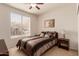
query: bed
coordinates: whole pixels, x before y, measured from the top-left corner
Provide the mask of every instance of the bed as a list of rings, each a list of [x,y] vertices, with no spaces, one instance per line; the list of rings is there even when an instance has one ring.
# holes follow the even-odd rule
[[[20,48],[18,49],[20,49],[26,53],[26,55],[31,56],[38,56],[42,55],[48,50],[53,47],[57,44],[58,34],[57,32],[42,32],[42,35],[35,36],[31,36],[23,39],[21,39],[17,42],[16,46]],[[47,36],[46,37],[46,35],[47,35]]]

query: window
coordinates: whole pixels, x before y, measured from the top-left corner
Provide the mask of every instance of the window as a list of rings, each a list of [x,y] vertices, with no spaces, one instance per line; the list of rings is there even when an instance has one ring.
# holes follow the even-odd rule
[[[26,33],[28,37],[30,34],[30,17],[28,17],[15,13],[12,12],[11,15],[11,36],[18,35],[26,35]]]

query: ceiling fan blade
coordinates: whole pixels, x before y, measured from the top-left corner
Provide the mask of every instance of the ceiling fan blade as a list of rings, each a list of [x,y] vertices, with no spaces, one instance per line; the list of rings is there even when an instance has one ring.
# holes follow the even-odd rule
[[[41,9],[37,6],[35,7],[39,10]]]
[[[35,3],[39,5],[45,4],[43,3]]]
[[[32,6],[30,6],[29,9],[32,9]]]

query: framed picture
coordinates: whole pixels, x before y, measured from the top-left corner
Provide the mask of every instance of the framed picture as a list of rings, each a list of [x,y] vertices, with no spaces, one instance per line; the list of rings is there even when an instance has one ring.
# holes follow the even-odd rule
[[[44,23],[44,27],[47,28],[54,28],[55,26],[55,19],[51,19],[49,20],[45,20]]]

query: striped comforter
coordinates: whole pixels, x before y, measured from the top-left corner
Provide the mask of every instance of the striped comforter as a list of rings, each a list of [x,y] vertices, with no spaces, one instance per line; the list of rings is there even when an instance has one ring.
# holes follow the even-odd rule
[[[23,39],[19,41],[18,40],[17,46],[20,41],[20,47],[21,47],[25,50],[27,51],[25,52],[29,52],[29,55],[33,56],[37,56],[41,55],[48,49],[56,44],[56,38],[52,38],[42,37],[32,37],[31,39],[27,38]]]

